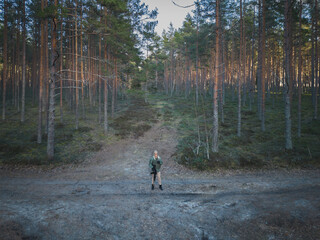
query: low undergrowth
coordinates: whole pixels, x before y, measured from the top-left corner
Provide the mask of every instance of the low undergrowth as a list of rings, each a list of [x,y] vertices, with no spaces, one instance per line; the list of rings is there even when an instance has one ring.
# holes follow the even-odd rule
[[[129,93],[129,98],[118,99],[114,120],[109,112],[109,130],[107,134],[104,133],[103,124],[103,119],[98,122],[98,103],[91,107],[86,101],[85,108],[85,112],[80,112],[79,126],[78,130],[75,130],[75,117],[74,112],[66,102],[63,108],[63,121],[60,121],[60,110],[58,105],[56,109],[55,138],[55,157],[53,161],[49,161],[46,156],[47,136],[43,126],[42,143],[37,144],[37,132],[38,106],[26,105],[26,122],[20,123],[20,114],[13,105],[7,106],[7,119],[4,121],[0,121],[0,164],[11,165],[57,165],[73,163],[79,163],[101,149],[107,144],[117,141],[119,138],[123,138],[131,136],[136,137],[142,136],[144,132],[150,129],[152,124],[156,121],[156,116],[151,107],[144,100],[141,93]]]
[[[180,96],[169,97],[162,94],[155,94],[147,96],[151,102],[159,108],[164,122],[177,128],[179,136],[177,150],[174,157],[180,163],[192,168],[203,170],[212,170],[220,168],[233,169],[244,168],[249,169],[272,168],[312,168],[320,166],[320,120],[316,120],[312,119],[313,110],[310,96],[303,96],[302,101],[302,123],[301,138],[297,138],[297,102],[294,101],[292,105],[292,130],[293,150],[285,150],[285,141],[284,132],[285,128],[284,115],[284,104],[281,96],[275,96],[275,101],[279,104],[273,104],[272,94],[266,101],[266,131],[261,132],[261,122],[258,117],[256,99],[250,111],[247,100],[247,105],[242,106],[241,117],[241,136],[237,137],[237,101],[232,101],[230,96],[226,96],[226,101],[224,107],[224,123],[221,118],[222,115],[219,109],[219,152],[215,153],[211,151],[212,141],[212,99],[210,96],[204,97],[200,97],[199,103],[199,107],[195,107],[193,96],[187,98]]]
[[[131,136],[137,138],[143,136],[144,132],[148,131],[155,122],[157,122],[158,113],[151,107],[149,103],[147,103],[141,95],[141,93],[129,93],[130,98],[130,102],[128,104],[128,108],[120,115],[114,119],[112,121],[110,125],[115,131],[115,135],[121,138],[125,138]]]

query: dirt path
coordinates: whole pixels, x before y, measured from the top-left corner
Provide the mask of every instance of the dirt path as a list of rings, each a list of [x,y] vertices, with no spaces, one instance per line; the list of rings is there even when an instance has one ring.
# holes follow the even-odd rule
[[[0,170],[0,239],[320,239],[320,171],[275,171],[248,173],[227,172],[214,174],[194,172],[183,167],[172,161],[171,156],[175,151],[177,135],[173,129],[157,123],[139,139],[125,139],[114,145],[110,145],[81,165],[55,169],[47,172],[21,171],[11,171]],[[150,177],[148,167],[148,159],[154,149],[158,150],[164,161],[164,167],[162,171],[164,191],[150,191]]]

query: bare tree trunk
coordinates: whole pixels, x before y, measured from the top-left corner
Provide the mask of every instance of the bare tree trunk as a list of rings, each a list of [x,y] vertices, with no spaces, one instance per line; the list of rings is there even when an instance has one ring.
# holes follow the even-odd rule
[[[210,153],[209,138],[209,134],[207,129],[207,125],[206,112],[204,106],[204,101],[202,96],[201,94],[202,105],[201,103],[203,112],[204,120],[205,133],[206,141],[206,151],[207,159],[210,159]]]
[[[62,57],[63,51],[63,19],[61,19],[60,26],[60,60],[60,121],[62,124],[63,120],[63,82],[62,80],[64,75],[62,71],[63,69],[63,55]],[[64,2],[59,3],[62,5],[63,3]]]
[[[39,145],[42,141],[42,112],[43,92],[43,88],[44,68],[44,47],[45,41],[44,36],[45,38],[44,25],[44,21],[42,18],[40,23],[41,27],[40,34],[41,38],[40,43],[40,63],[39,82],[39,100],[38,105],[38,124],[37,139],[37,143],[39,143]],[[41,0],[41,10],[45,9],[44,8],[44,0]]]
[[[8,8],[8,4],[7,0],[4,0],[4,18],[3,41],[3,82],[3,86],[2,107],[2,120],[5,120],[6,118],[6,91],[7,73],[7,20]]]
[[[20,28],[21,27],[17,28],[16,49],[16,64],[15,73],[16,71],[15,79],[16,83],[15,88],[15,95],[14,102],[18,112],[20,111],[20,103],[19,99],[20,93],[19,94],[20,86]],[[18,20],[17,25],[18,27],[20,24],[20,20]],[[18,14],[20,14],[20,11],[18,11]]]
[[[108,77],[104,80],[104,133],[106,134],[108,131]],[[104,58],[106,62],[105,65],[106,72],[106,76],[108,76],[108,72],[109,74],[108,67],[108,54],[107,41],[105,41]],[[105,7],[105,26],[107,26],[107,10]]]
[[[292,12],[292,0],[286,0],[285,3],[285,26],[284,30],[285,50],[285,148],[288,149],[292,149],[291,126],[291,112],[290,91],[291,91],[290,86],[290,81],[292,80],[291,71],[290,72],[292,61],[292,34],[291,30]]]
[[[107,77],[104,81],[104,133],[106,134],[108,131],[108,79]],[[107,43],[105,46],[105,60],[109,59],[108,58],[107,53]],[[108,65],[106,62],[105,67],[108,74]]]
[[[259,101],[259,114],[261,122],[261,130],[265,132],[265,22],[266,8],[266,4],[265,0],[262,0],[262,14],[259,14],[262,19],[259,20],[259,41],[258,62],[258,84],[260,85],[259,90],[260,88]]]
[[[311,21],[311,86],[312,100],[313,108],[315,105],[315,98],[316,94],[315,89],[315,52],[314,48],[315,38],[315,33],[314,28],[315,30],[315,15],[314,10],[315,8],[314,1],[312,0],[312,6],[310,6],[313,10]]]
[[[49,110],[49,81],[50,77],[49,58],[49,43],[48,34],[49,30],[48,25],[48,20],[46,17],[45,22],[45,45],[44,43],[45,49],[45,58],[44,56],[45,64],[45,69],[44,74],[45,72],[44,85],[44,105],[43,103],[45,114],[45,131],[46,135],[48,132],[48,128]],[[48,5],[48,0],[45,0],[45,9]]]
[[[218,82],[219,76],[219,63],[220,57],[219,59],[220,45],[220,0],[216,0],[216,52],[215,59],[216,57],[215,64],[215,77],[214,81],[213,98],[213,127],[212,148],[212,152],[217,152],[219,151],[218,144],[218,126],[219,128],[218,121],[218,86],[219,80]]]
[[[83,17],[83,4],[81,1],[81,14],[80,19],[81,17],[80,29],[81,27],[80,33],[81,31],[80,40],[80,57],[81,61],[80,66],[81,70],[81,95],[82,113],[82,117],[85,118],[85,113],[84,96],[84,68],[83,51],[83,25],[82,21]]]
[[[246,85],[247,87],[246,72],[246,58],[247,60],[246,53],[246,42],[245,25],[245,0],[243,2],[243,8],[242,31],[242,37],[243,55],[243,76],[242,80],[243,88],[243,104],[245,107],[246,103],[246,96],[247,92]]]
[[[255,34],[255,10],[256,8],[254,6],[253,19],[253,26],[252,39],[251,60],[251,67],[250,80],[249,95],[250,93],[249,100],[249,106],[250,112],[252,109],[253,97],[255,88],[254,71],[254,52]]]
[[[240,0],[240,46],[239,65],[239,74],[237,83],[238,101],[238,113],[237,132],[237,136],[240,137],[241,135],[241,86],[242,78],[243,72],[242,74],[243,48],[243,26],[242,7],[242,0]]]
[[[22,93],[21,116],[21,122],[24,122],[25,120],[25,94],[26,76],[26,26],[25,7],[25,0],[22,1],[23,5],[23,25],[22,44]]]
[[[57,50],[56,28],[56,17],[54,16],[52,20],[52,31],[51,42],[52,40],[51,59],[50,79],[49,86],[50,84],[49,99],[49,109],[48,128],[48,132],[47,151],[47,155],[49,160],[53,160],[54,156],[54,142],[55,130],[54,126],[55,116],[55,100],[54,102],[55,89],[56,73],[55,64],[59,57],[58,48]],[[57,0],[54,0],[54,5],[57,6]]]
[[[103,35],[99,34],[99,46],[98,44],[99,52],[99,56],[98,69],[99,67],[98,73],[99,77],[98,78],[98,82],[99,86],[98,87],[98,122],[100,125],[101,121],[101,88],[102,90],[101,83],[102,85],[101,78],[102,74],[101,65],[102,67],[101,60],[102,62],[101,47],[102,49],[101,42],[102,36]],[[100,20],[101,22],[101,19]]]
[[[314,114],[313,118],[316,119],[317,119],[318,100],[317,96],[318,94],[318,84],[319,80],[318,65],[318,28],[318,4],[317,0],[315,0],[315,10],[314,8],[315,16],[315,30],[314,28],[315,35],[314,40],[315,38],[315,71],[314,69],[315,75],[315,81],[314,94]]]
[[[301,38],[303,36],[301,36],[297,38],[299,39],[298,55],[299,58],[298,63],[298,130],[297,128],[298,133],[299,134],[297,134],[300,139],[301,136],[301,93],[302,95],[301,88],[301,81],[302,63],[302,57],[301,52],[302,42]],[[300,0],[300,4],[299,19],[299,29],[301,33],[302,25],[302,14],[303,4],[302,0]]]
[[[198,67],[199,55],[198,47],[199,37],[199,29],[198,31],[199,25],[198,21],[199,15],[199,0],[197,0],[197,6],[196,21],[197,26],[196,31],[196,106],[198,106],[199,102],[199,96],[198,98],[199,92],[199,75],[198,71],[199,65]]]
[[[219,56],[220,54],[220,66],[222,67],[221,75],[219,83],[220,83],[219,91],[219,95],[220,101],[219,106],[221,117],[221,122],[224,123],[224,106],[223,108],[224,102],[224,87],[225,75],[224,70],[225,72],[224,55],[224,34],[221,30],[220,41],[221,46]]]
[[[75,112],[76,118],[76,130],[80,129],[79,128],[79,98],[78,81],[78,41],[77,18],[77,1],[75,1],[75,17],[74,15],[75,21],[75,83],[76,101],[76,114]]]
[[[230,79],[231,83],[232,97],[232,101],[234,101],[234,94],[235,96],[233,86],[235,72],[234,69],[235,69],[234,64],[235,59],[234,61],[235,56],[234,58],[235,52],[235,41],[233,33],[232,35],[232,44],[231,59],[231,77]]]
[[[31,75],[32,83],[32,104],[34,107],[35,103],[36,87],[38,80],[39,75],[37,71],[37,63],[39,59],[37,48],[37,46],[38,38],[36,37],[36,33],[34,33],[34,37],[36,41],[35,40],[33,44],[32,61],[32,71]]]

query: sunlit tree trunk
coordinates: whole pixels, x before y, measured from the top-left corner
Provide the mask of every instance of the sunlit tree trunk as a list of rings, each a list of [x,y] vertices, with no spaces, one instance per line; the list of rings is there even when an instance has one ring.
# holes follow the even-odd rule
[[[219,68],[219,64],[220,57],[219,59],[220,47],[220,0],[216,0],[216,40],[215,69],[215,73],[213,95],[213,126],[212,147],[212,152],[217,152],[219,151],[218,144],[218,126],[219,128],[218,121],[218,98]]]
[[[240,46],[239,65],[239,72],[237,84],[238,100],[238,113],[237,132],[237,136],[240,137],[241,135],[241,86],[242,82],[244,84],[242,77],[243,76],[242,67],[243,61],[245,62],[245,59],[243,59],[243,29],[242,4],[242,0],[240,0]]]
[[[222,71],[220,71],[221,76],[218,77],[220,78],[219,85],[220,83],[219,90],[219,99],[220,97],[219,106],[221,118],[221,122],[224,123],[224,106],[223,108],[224,103],[223,98],[224,100],[224,91],[225,71],[224,54],[224,35],[223,31],[221,31],[220,40],[221,43],[220,44],[221,46],[219,56],[220,54],[220,66],[222,69]]]
[[[85,118],[85,113],[84,96],[84,67],[83,50],[83,14],[83,4],[81,1],[81,10],[80,15],[81,13],[80,19],[81,17],[80,24],[80,57],[81,61],[80,63],[81,85],[81,94],[82,112],[82,117]]]

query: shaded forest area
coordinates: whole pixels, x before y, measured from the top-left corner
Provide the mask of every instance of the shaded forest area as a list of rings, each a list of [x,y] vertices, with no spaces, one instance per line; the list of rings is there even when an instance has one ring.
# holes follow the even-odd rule
[[[319,12],[317,0],[249,1],[220,1],[202,0],[195,1],[193,14],[186,16],[183,26],[175,30],[172,25],[159,36],[155,31],[157,11],[151,10],[139,0],[51,1],[4,0],[2,6],[0,37],[1,45],[1,104],[2,112],[0,148],[0,164],[40,164],[77,162],[108,144],[128,136],[139,137],[157,121],[178,129],[179,143],[174,156],[178,162],[198,169],[253,167],[304,167],[311,168],[320,165],[320,156],[319,85]],[[171,7],[184,7],[174,3]]]

